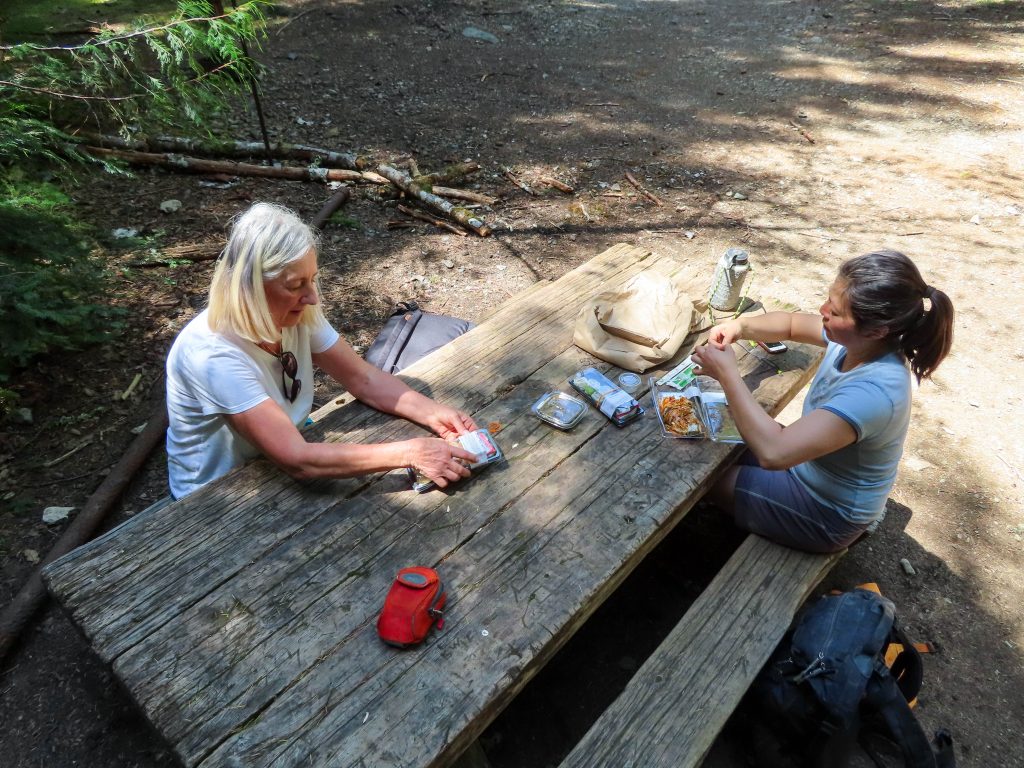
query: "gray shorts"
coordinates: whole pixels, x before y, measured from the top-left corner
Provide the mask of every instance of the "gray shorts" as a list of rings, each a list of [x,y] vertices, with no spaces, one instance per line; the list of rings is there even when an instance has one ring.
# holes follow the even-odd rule
[[[867,526],[850,523],[837,512],[814,499],[799,480],[789,471],[766,470],[761,467],[752,453],[746,451],[739,461],[740,470],[736,480],[734,514],[737,524],[742,528],[789,547],[808,552],[825,553],[838,551],[848,546],[860,536]]]

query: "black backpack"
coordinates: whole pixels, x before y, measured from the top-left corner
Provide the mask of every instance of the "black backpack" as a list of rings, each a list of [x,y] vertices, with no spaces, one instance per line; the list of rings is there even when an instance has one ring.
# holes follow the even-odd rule
[[[910,707],[921,687],[924,669],[919,652],[898,627],[893,603],[872,590],[859,588],[845,593],[823,597],[802,613],[751,687],[742,709],[751,737],[747,741],[755,765],[776,767],[841,768],[847,765],[858,744],[878,766],[886,766],[879,753],[896,746],[906,768],[953,768],[955,761],[950,734],[941,729],[930,744]]]
[[[475,327],[473,323],[452,317],[425,312],[412,300],[398,304],[380,332],[365,353],[364,358],[376,367],[393,374],[398,372]]]

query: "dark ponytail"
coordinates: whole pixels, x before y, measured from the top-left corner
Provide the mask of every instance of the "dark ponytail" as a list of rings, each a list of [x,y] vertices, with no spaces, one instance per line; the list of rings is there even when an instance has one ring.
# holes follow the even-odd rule
[[[903,352],[917,381],[931,376],[949,352],[952,344],[954,312],[952,302],[945,293],[928,285],[913,262],[903,254],[892,250],[881,250],[851,259],[841,264],[838,277],[845,282],[845,295],[858,330],[863,333],[884,329],[888,339]]]

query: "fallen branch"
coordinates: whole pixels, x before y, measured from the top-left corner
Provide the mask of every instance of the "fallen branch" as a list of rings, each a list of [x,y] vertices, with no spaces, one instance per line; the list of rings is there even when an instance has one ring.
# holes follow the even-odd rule
[[[806,139],[810,144],[816,144],[815,140],[809,133],[796,123],[790,120],[789,125],[798,131],[802,137]]]
[[[479,164],[474,162],[465,162],[452,165],[439,172],[421,175],[414,171],[410,164],[410,173],[413,182],[422,188],[431,187],[438,184],[446,185],[463,180],[467,176],[480,170]],[[415,165],[414,159],[411,164]]]
[[[461,236],[468,236],[466,231],[446,221],[438,219],[418,210],[400,204],[396,207],[399,211],[414,218],[428,222],[440,228],[445,229]]]
[[[375,173],[341,169],[334,169],[311,166],[306,168],[290,167],[276,167],[188,157],[171,153],[151,153],[87,146],[82,149],[95,157],[110,157],[138,165],[155,165],[183,172],[201,174],[223,173],[239,176],[250,176],[302,181],[348,181],[379,184],[389,181]]]
[[[516,186],[532,196],[536,196],[536,192],[526,184],[522,182],[513,175],[510,169],[505,168],[503,172],[506,177]]]
[[[266,155],[266,148],[263,142],[232,140],[228,141],[206,142],[191,138],[164,136],[134,139],[127,139],[114,135],[82,133],[76,137],[93,146],[147,152],[189,153],[221,157],[249,157]],[[270,144],[271,157],[282,160],[293,160],[309,162],[318,161],[327,167],[357,170],[369,164],[365,158],[361,161],[354,153],[344,153],[306,145],[279,142]]]
[[[80,450],[92,444],[93,439],[90,437],[62,455],[56,458],[46,462],[41,465],[45,468],[50,468],[58,464],[71,456]]]
[[[199,262],[217,260],[223,248],[223,241],[205,241],[200,243],[189,243],[161,248],[160,252],[162,257],[158,260],[130,262],[129,266],[137,268],[148,268],[173,265],[177,261],[184,261]]]
[[[635,178],[628,170],[625,174],[626,180],[639,191],[641,195],[656,205],[661,206],[663,205],[662,201],[646,190]]]
[[[155,447],[163,442],[168,422],[165,402],[162,396],[150,416],[145,428],[132,442],[117,464],[88,499],[81,510],[0,616],[0,661],[4,658],[16,640],[21,631],[46,597],[46,589],[41,576],[42,568],[89,540],[109,509],[120,496],[129,482]]]
[[[341,187],[335,193],[324,205],[311,222],[310,225],[313,229],[322,230],[324,226],[333,214],[343,205],[347,202],[350,196],[350,190],[346,187]]]
[[[479,193],[442,186],[433,186],[432,190],[434,194],[447,198],[464,200],[485,205],[492,205],[499,200]]]
[[[551,177],[541,176],[539,181],[560,191],[567,194],[572,194],[575,192],[574,188],[557,179]]]
[[[290,24],[308,14],[321,9],[317,8],[310,8],[290,18],[283,24],[273,31],[278,34],[290,25]]]
[[[550,176],[542,176],[538,180],[543,184],[554,187],[567,195],[571,195],[576,190],[564,182]]]
[[[454,206],[450,202],[439,196],[426,191],[419,187],[409,176],[390,166],[383,164],[378,167],[379,174],[386,178],[408,195],[415,198],[426,206],[454,219],[459,223],[472,230],[481,236],[487,236],[492,232],[482,219],[476,216],[466,208]]]

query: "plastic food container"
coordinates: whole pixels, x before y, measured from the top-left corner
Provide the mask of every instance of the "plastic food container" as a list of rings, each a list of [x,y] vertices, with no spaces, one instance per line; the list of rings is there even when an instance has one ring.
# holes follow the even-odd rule
[[[691,383],[681,390],[658,384],[652,377],[650,381],[652,401],[664,436],[671,438],[708,438],[715,442],[730,443],[744,443],[743,439],[732,417],[724,394],[713,379],[697,376]]]
[[[579,399],[560,391],[554,391],[543,394],[533,405],[530,411],[538,418],[560,429],[569,430],[578,424],[584,416],[587,410],[587,404]]]
[[[641,379],[639,375],[631,372],[624,372],[618,376],[617,382],[619,387],[632,396],[639,390],[641,383]]]

